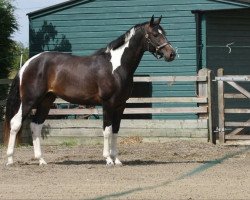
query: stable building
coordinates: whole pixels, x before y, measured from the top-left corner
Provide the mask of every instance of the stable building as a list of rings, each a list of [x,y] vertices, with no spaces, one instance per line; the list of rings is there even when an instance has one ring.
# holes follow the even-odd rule
[[[153,14],[157,17],[162,15],[163,17],[161,24],[166,31],[167,38],[176,49],[177,53],[176,60],[170,63],[155,59],[148,51],[144,56],[134,76],[195,76],[200,69],[207,68],[212,69],[212,74],[216,74],[217,68],[224,68],[225,73],[230,74],[250,74],[250,61],[249,57],[250,49],[250,0],[191,0],[187,1],[179,0],[157,0],[153,1],[143,0],[123,0],[119,1],[113,0],[72,0],[36,11],[28,14],[30,25],[30,56],[34,55],[43,51],[60,51],[77,55],[88,55],[105,46],[128,30],[136,24],[148,21]],[[133,92],[133,97],[180,97],[184,96],[189,97],[196,97],[198,89],[196,82],[177,82],[173,81],[165,83],[141,83],[135,84],[135,88]],[[161,115],[157,114],[147,115],[143,118],[162,119],[198,119],[197,114],[191,113],[172,113]],[[176,103],[164,103],[165,107],[175,107]],[[160,103],[149,103],[147,107],[157,107]],[[177,104],[182,107],[189,106],[190,104],[184,104]],[[197,106],[196,101],[192,105]]]

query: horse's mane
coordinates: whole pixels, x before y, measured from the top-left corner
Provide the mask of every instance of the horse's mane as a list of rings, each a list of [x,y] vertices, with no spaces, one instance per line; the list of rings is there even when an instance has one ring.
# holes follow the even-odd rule
[[[130,31],[133,27],[136,31],[137,30],[142,27],[149,22],[145,22],[145,23],[138,24],[134,26],[127,31],[122,35],[120,36],[116,39],[111,42],[104,48],[102,48],[98,50],[93,54],[96,55],[97,55],[105,53],[107,50],[108,49],[112,49],[114,50],[120,47],[125,44],[126,41],[125,40],[127,36],[130,32]]]
[[[136,30],[141,29],[142,31],[142,27],[143,27],[149,22],[143,22],[145,23],[137,24],[131,28],[122,35],[120,36],[116,39],[111,42],[104,48],[102,48],[96,51],[93,55],[96,55],[105,54],[109,48],[109,50],[112,49],[114,50],[120,47],[125,44],[126,40],[125,42],[127,36],[130,32],[131,29],[134,28],[136,33]],[[164,35],[165,35],[165,30],[159,25],[158,25],[153,28],[160,28]]]

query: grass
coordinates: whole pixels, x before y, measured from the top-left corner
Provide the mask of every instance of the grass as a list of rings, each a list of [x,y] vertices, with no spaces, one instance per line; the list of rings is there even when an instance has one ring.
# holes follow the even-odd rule
[[[59,145],[69,147],[73,147],[78,145],[78,142],[74,139],[69,139],[64,141]]]

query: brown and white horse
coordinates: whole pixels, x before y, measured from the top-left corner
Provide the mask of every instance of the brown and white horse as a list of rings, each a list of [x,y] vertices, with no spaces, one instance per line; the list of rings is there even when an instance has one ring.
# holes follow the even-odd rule
[[[165,32],[160,25],[161,17],[155,21],[153,15],[150,21],[136,25],[118,38],[110,43],[104,48],[99,50],[92,55],[82,57],[56,52],[44,52],[34,56],[25,63],[13,81],[7,102],[6,110],[4,140],[8,144],[7,155],[8,158],[7,165],[13,164],[13,156],[16,137],[22,125],[22,123],[30,112],[32,108],[37,109],[30,126],[32,134],[35,158],[39,160],[39,165],[46,164],[42,156],[40,143],[42,126],[56,97],[59,97],[69,102],[77,104],[95,104],[102,105],[103,109],[103,126],[104,144],[103,155],[106,159],[107,165],[122,165],[117,156],[117,134],[119,130],[121,118],[125,107],[126,101],[130,96],[133,84],[133,75],[140,62],[145,51],[149,51],[157,58],[164,57],[166,61],[172,61],[175,57],[175,51],[166,37]]]

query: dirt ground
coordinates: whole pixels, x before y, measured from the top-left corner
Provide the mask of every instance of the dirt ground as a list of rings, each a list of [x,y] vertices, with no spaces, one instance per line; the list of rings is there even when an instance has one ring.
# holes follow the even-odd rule
[[[120,152],[120,158],[125,165],[121,167],[106,167],[102,155],[102,145],[72,146],[43,146],[44,157],[48,164],[47,166],[38,166],[36,161],[32,160],[33,154],[33,150],[31,146],[25,147],[18,147],[16,150],[14,166],[8,167],[5,166],[6,158],[5,154],[6,149],[1,146],[0,171],[0,199],[114,199],[235,199],[250,199],[250,146],[225,146],[196,141],[179,140],[160,143],[140,143],[140,140],[135,142],[123,140],[119,146]]]

